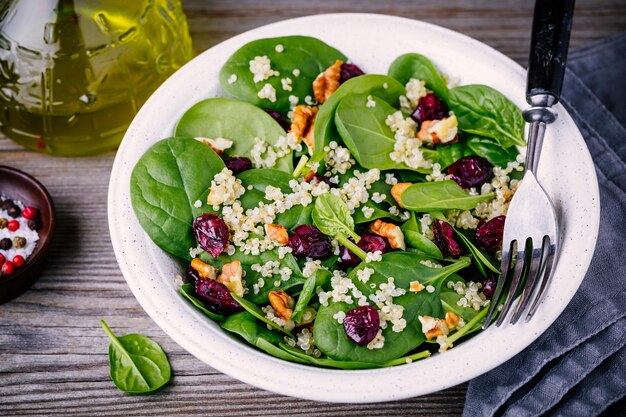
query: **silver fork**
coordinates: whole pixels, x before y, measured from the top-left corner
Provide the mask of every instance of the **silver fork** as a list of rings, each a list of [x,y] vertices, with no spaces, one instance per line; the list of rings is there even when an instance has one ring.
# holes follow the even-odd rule
[[[558,230],[556,214],[551,200],[537,180],[537,169],[546,127],[556,119],[557,114],[550,108],[559,101],[565,68],[574,4],[574,0],[537,0],[534,13],[527,83],[527,102],[532,106],[523,112],[525,120],[530,123],[524,176],[509,206],[504,229],[501,270],[488,313],[482,328],[488,328],[504,294],[506,298],[496,324],[500,326],[505,321],[517,295],[521,292],[517,306],[510,320],[511,325],[517,323],[529,305],[530,307],[524,321],[528,321],[533,317],[548,286],[557,257],[558,247]]]

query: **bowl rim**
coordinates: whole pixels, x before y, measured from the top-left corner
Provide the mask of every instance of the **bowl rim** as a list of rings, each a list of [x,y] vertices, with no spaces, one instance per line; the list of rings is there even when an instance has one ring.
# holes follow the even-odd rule
[[[31,271],[37,268],[38,264],[42,260],[48,249],[52,240],[54,234],[56,222],[56,211],[54,203],[50,194],[43,184],[31,175],[21,170],[5,165],[0,165],[0,173],[5,172],[25,178],[34,189],[43,196],[43,200],[48,207],[50,212],[50,222],[49,229],[50,231],[45,239],[39,241],[33,253],[26,262],[24,266],[18,269],[16,273],[12,274],[7,278],[0,279],[0,287],[7,285],[25,276]],[[15,294],[12,299],[20,294]]]
[[[424,361],[398,367],[347,371],[308,366],[281,361],[242,343],[233,343],[234,337],[226,334],[212,332],[209,339],[204,341],[215,347],[223,347],[232,351],[207,353],[205,345],[194,339],[192,332],[198,328],[184,329],[169,320],[157,309],[162,300],[154,299],[131,267],[135,260],[123,249],[130,239],[140,239],[138,233],[127,233],[115,222],[116,208],[128,192],[127,184],[117,184],[127,163],[124,158],[132,136],[139,127],[141,119],[147,115],[155,97],[174,86],[177,79],[185,76],[180,70],[164,83],[142,108],[127,132],[114,163],[109,188],[109,226],[116,258],[131,290],[144,309],[167,334],[189,352],[214,368],[255,386],[290,396],[321,401],[366,403],[401,399],[434,392],[469,380],[500,365],[528,346],[551,325],[565,308],[582,280],[591,260],[599,226],[599,189],[591,157],[577,128],[565,109],[559,104],[557,108],[565,125],[572,130],[576,140],[582,143],[581,157],[587,168],[591,167],[589,189],[585,190],[591,201],[592,215],[588,220],[584,252],[579,258],[576,266],[581,273],[575,277],[575,285],[568,289],[567,300],[552,308],[549,318],[536,318],[538,324],[545,324],[544,329],[531,324],[515,325],[528,333],[521,333],[493,327],[464,342],[462,347],[451,350],[444,355],[457,363],[462,363],[461,350],[474,352],[496,334],[516,335],[515,344],[496,355],[486,355],[483,366],[465,369],[463,373],[451,374],[446,378],[430,381],[424,385],[406,386],[406,381],[417,376],[413,369]],[[277,22],[248,31],[213,46],[185,66],[191,66],[203,56],[219,50],[235,50],[246,41],[266,37],[274,29],[282,26],[312,24],[331,21],[366,20],[371,24],[404,25],[427,30],[497,58],[501,65],[519,77],[526,74],[522,67],[490,46],[457,32],[432,24],[398,16],[364,13],[334,13],[301,17]],[[283,372],[291,376],[289,384],[282,384],[271,375],[264,375],[262,371]],[[323,379],[332,382],[326,387],[316,386],[314,390],[302,391],[305,385],[308,389],[314,379]],[[393,384],[387,388],[372,388],[369,376]],[[194,315],[192,306],[186,304],[181,308]],[[302,377],[305,381],[295,382],[293,376]],[[393,383],[391,378],[400,375],[399,382]],[[435,357],[427,359],[434,363],[429,369],[433,370]]]

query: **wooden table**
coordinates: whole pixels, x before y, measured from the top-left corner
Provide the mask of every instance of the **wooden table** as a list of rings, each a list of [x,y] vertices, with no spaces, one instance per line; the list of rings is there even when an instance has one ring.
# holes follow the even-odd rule
[[[0,162],[29,172],[41,180],[53,196],[58,210],[58,227],[43,276],[27,293],[0,308],[0,415],[70,415],[74,416],[186,415],[220,416],[263,415],[446,415],[461,415],[467,386],[460,385],[438,393],[402,401],[372,405],[327,404],[286,398],[245,384],[214,370],[183,350],[159,329],[141,308],[129,290],[115,260],[108,233],[106,207],[108,179],[115,154],[79,159],[55,158],[26,151],[0,135]],[[526,61],[533,2],[506,0],[389,1],[361,0],[356,8],[345,1],[279,0],[268,1],[184,0],[184,4],[196,50],[200,51],[243,31],[286,18],[329,12],[371,12],[405,16],[441,25],[466,34],[492,46],[524,65]],[[130,396],[116,390],[108,375],[107,338],[97,322],[103,318],[118,333],[141,332],[157,340],[169,355],[174,373],[172,382],[158,393],[146,396]],[[626,30],[626,5],[624,1],[578,0],[571,47],[581,46]]]

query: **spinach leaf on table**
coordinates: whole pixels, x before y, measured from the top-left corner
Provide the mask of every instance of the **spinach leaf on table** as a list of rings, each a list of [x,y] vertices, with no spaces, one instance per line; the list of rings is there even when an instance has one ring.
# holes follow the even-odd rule
[[[464,190],[453,180],[444,180],[442,181],[414,184],[405,189],[401,196],[402,206],[407,209],[419,212],[436,212],[450,209],[469,210],[475,208],[476,204],[482,201],[489,200],[494,197],[494,193],[483,194],[474,196],[469,194]]]
[[[201,311],[207,316],[213,320],[219,322],[224,320],[226,318],[224,316],[216,314],[207,309],[203,302],[196,297],[195,292],[194,285],[190,284],[184,284],[178,289],[181,295],[192,303],[192,305]]]
[[[214,176],[224,168],[223,160],[206,145],[190,138],[168,138],[158,142],[146,151],[136,164],[131,175],[130,192],[132,206],[140,224],[154,243],[162,249],[178,258],[190,260],[189,249],[197,246],[192,227],[193,219],[203,213],[203,208],[196,208],[194,204],[198,200],[205,202],[209,191],[210,184]]]
[[[431,61],[426,57],[417,53],[407,53],[396,58],[389,67],[388,75],[394,78],[404,85],[412,78],[424,81],[427,88],[433,91],[437,96],[446,101],[448,97],[448,89],[445,81]]]
[[[341,85],[329,98],[324,104],[320,106],[315,120],[314,135],[315,142],[314,147],[314,151],[311,160],[314,162],[322,161],[324,154],[324,147],[330,142],[334,140],[340,142],[340,137],[336,129],[334,120],[336,108],[341,100],[348,94],[366,94],[374,96],[382,100],[395,107],[399,107],[399,96],[405,94],[406,90],[399,82],[392,78],[384,75],[367,74],[350,79]]]
[[[334,64],[336,60],[347,61],[347,57],[339,51],[318,39],[304,36],[286,36],[283,37],[260,39],[248,43],[236,51],[226,62],[220,71],[220,85],[228,94],[239,99],[253,104],[261,108],[269,108],[285,115],[290,110],[290,103],[288,97],[292,95],[299,97],[302,105],[306,96],[313,97],[312,84],[316,77],[330,66]],[[270,60],[272,69],[279,72],[279,76],[272,76],[265,80],[255,83],[250,68],[250,62],[258,56],[267,56]],[[267,82],[276,89],[276,101],[258,98],[258,93]],[[282,86],[281,79],[290,78],[292,91],[285,91]],[[233,84],[228,81],[233,74],[238,78]],[[284,51],[279,53],[276,49],[277,45],[282,45]],[[299,76],[292,74],[295,69],[299,70]]]
[[[516,145],[525,146],[524,133],[524,121],[521,110],[500,92],[490,87],[483,85],[474,84],[456,87],[450,90],[448,105],[454,112],[458,120],[460,130],[469,133],[495,139],[504,149]]]
[[[389,277],[393,277],[396,287],[406,289],[406,294],[394,299],[394,304],[404,306],[403,318],[408,322],[406,328],[400,333],[393,332],[391,324],[383,332],[385,342],[383,348],[370,350],[365,346],[359,346],[348,339],[342,326],[333,316],[340,311],[347,312],[356,306],[342,302],[334,303],[330,300],[328,306],[320,306],[314,325],[314,337],[317,347],[326,355],[335,360],[374,363],[385,363],[406,354],[421,344],[425,339],[419,321],[415,318],[420,315],[440,316],[443,312],[439,296],[441,286],[446,277],[468,266],[471,262],[465,257],[456,262],[441,268],[431,268],[419,262],[430,257],[406,252],[391,252],[383,255],[381,262],[362,263],[351,271],[348,276],[357,288],[367,297],[375,293],[381,283],[386,283]],[[411,281],[418,281],[424,285],[432,285],[435,289],[431,294],[427,291],[413,292],[408,291]],[[357,279],[357,272],[366,267],[374,269],[374,273],[366,284]],[[371,288],[369,284],[376,284],[376,288]]]
[[[286,136],[286,132],[271,116],[261,109],[251,104],[242,101],[226,98],[209,98],[194,105],[185,112],[179,121],[175,129],[176,136],[215,138],[223,138],[234,141],[232,147],[226,150],[225,154],[233,156],[249,156],[257,137],[273,145],[277,142],[280,136]],[[288,173],[293,172],[292,152],[278,160],[275,168]]]
[[[114,334],[105,322],[101,319],[100,323],[111,341],[108,351],[110,367],[110,375],[117,388],[128,393],[147,393],[157,390],[167,383],[171,377],[171,367],[166,355],[158,343],[143,335],[137,334],[129,334],[119,337]]]

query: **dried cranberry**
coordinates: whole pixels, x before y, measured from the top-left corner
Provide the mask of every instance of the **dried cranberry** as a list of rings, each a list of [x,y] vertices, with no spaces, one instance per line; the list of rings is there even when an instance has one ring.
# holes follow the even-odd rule
[[[482,221],[477,226],[475,233],[475,241],[480,245],[489,250],[497,250],[501,244],[503,239],[504,223],[505,225],[506,216],[502,215],[494,218],[486,222]]]
[[[433,93],[430,93],[420,99],[417,107],[410,117],[420,124],[425,121],[430,120],[439,120],[448,117],[449,110],[446,104]]]
[[[437,219],[435,219],[433,223],[433,231],[435,243],[442,253],[444,257],[458,258],[463,252],[463,248],[454,240],[454,231],[451,225],[444,221]]]
[[[492,299],[496,289],[497,283],[497,276],[495,275],[491,275],[483,282],[482,287],[482,291],[486,298],[490,300]]]
[[[372,252],[379,251],[382,253],[388,253],[391,249],[390,244],[386,238],[373,233],[365,233],[361,236],[361,240],[357,244],[357,246],[367,252]],[[354,267],[360,263],[362,260],[351,251],[345,247],[343,247],[339,256],[340,261],[348,266]]]
[[[284,130],[288,132],[290,130],[291,126],[289,122],[279,113],[271,109],[267,108],[264,108],[265,112],[269,114],[272,118],[278,122]]]
[[[340,84],[350,79],[365,74],[357,65],[347,63],[343,63],[340,68]]]
[[[189,266],[186,271],[186,276],[187,282],[191,284],[195,284],[198,280],[202,279],[199,274],[195,269],[190,266]]]
[[[332,252],[332,246],[327,236],[326,236],[314,226],[310,225],[300,225],[293,229],[292,234],[289,239],[289,246],[291,247],[293,255],[303,257],[307,257],[317,259],[322,259],[328,257]]]
[[[218,256],[227,249],[230,234],[226,223],[218,216],[214,214],[210,214],[204,213],[193,221],[193,230],[200,246],[204,250],[209,253],[214,257]]]
[[[231,295],[228,289],[224,284],[212,279],[200,279],[195,282],[195,292],[197,297],[204,302],[208,309],[215,314],[226,315],[232,314],[242,310],[241,306]]]
[[[378,311],[373,307],[368,305],[355,308],[349,311],[344,318],[344,329],[348,338],[353,342],[361,346],[365,346],[375,338],[378,332],[380,323]]]
[[[227,168],[233,172],[233,174],[236,174],[252,169],[252,163],[250,159],[246,157],[225,157],[224,162]]]
[[[463,188],[478,187],[493,177],[493,166],[485,159],[478,156],[468,156],[459,159],[447,168],[448,173],[454,181],[458,183]]]

